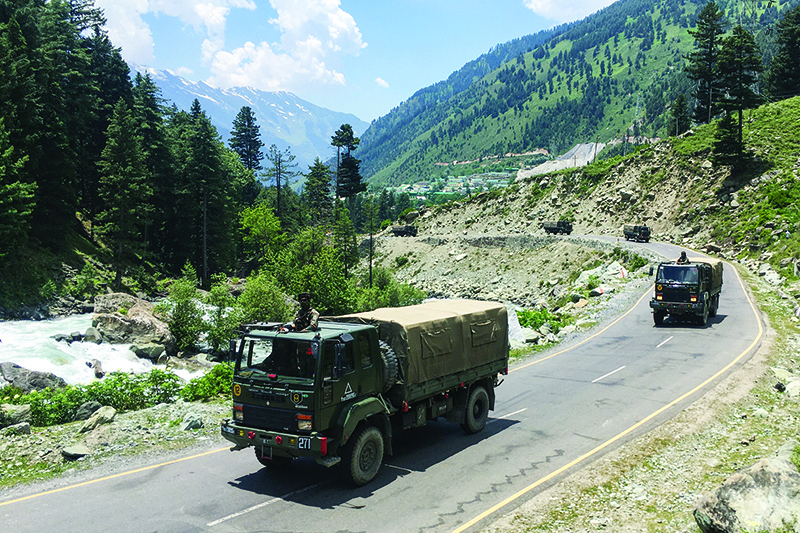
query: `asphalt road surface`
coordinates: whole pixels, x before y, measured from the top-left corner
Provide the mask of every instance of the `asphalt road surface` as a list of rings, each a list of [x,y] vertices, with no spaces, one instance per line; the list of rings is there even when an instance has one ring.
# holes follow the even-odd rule
[[[655,328],[648,303],[652,291],[648,291],[619,319],[571,344],[540,354],[514,368],[497,390],[496,408],[483,432],[466,436],[458,425],[440,421],[394,435],[394,455],[387,457],[375,481],[357,490],[348,486],[338,467],[327,469],[310,460],[295,460],[286,470],[274,471],[261,467],[251,450],[230,453],[224,440],[216,450],[180,460],[0,502],[0,530],[18,533],[47,531],[68,532],[114,531],[119,532],[448,532],[475,531],[605,453],[666,421],[750,357],[761,341],[762,329],[759,317],[734,269],[726,264],[719,313],[704,326],[668,322]],[[681,248],[659,243],[637,244],[671,257],[677,257]]]

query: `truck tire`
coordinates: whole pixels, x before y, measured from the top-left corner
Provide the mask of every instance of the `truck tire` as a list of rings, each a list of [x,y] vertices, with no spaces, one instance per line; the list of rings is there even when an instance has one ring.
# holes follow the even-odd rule
[[[488,418],[489,404],[489,399],[488,394],[483,386],[475,386],[470,392],[466,405],[465,422],[461,424],[462,429],[469,434],[475,434],[482,430],[486,424]]]
[[[719,302],[719,295],[717,295],[712,298],[712,302],[711,307],[709,310],[709,317],[714,317],[718,314],[717,313]]]
[[[275,456],[271,458],[263,456],[258,447],[256,447],[255,452],[257,460],[264,466],[268,468],[274,469],[281,468],[285,468],[291,463],[292,459],[291,457]]]
[[[666,315],[666,312],[662,310],[657,310],[653,312],[654,325],[659,326],[663,324],[663,321]]]
[[[343,460],[351,481],[357,486],[363,486],[374,479],[381,465],[384,452],[384,444],[382,435],[379,429],[373,426],[361,425],[345,446]]]
[[[710,312],[709,309],[709,304],[705,304],[703,308],[703,312],[695,317],[696,324],[699,326],[706,326]]]
[[[383,393],[387,392],[395,383],[397,381],[398,371],[398,363],[396,355],[393,349],[385,342],[379,340],[379,345],[381,357],[383,364]]]

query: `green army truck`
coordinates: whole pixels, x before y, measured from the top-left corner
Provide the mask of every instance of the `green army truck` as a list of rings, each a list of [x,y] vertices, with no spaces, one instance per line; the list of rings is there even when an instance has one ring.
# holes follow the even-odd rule
[[[650,302],[653,314],[654,325],[661,326],[667,315],[693,319],[696,324],[705,325],[709,317],[713,317],[717,314],[723,279],[723,263],[720,259],[705,257],[689,257],[687,263],[663,262],[658,265],[655,281],[653,297]]]
[[[542,227],[547,234],[563,234],[570,235],[573,229],[572,222],[568,220],[561,220],[557,221],[545,221],[542,223]]]
[[[651,231],[649,227],[645,225],[624,225],[623,230],[624,236],[626,240],[632,240],[638,242],[649,242],[651,234]]]
[[[378,309],[370,312],[321,319],[317,332],[285,332],[280,324],[257,324],[245,326],[238,342],[232,342],[232,355],[235,362],[233,382],[233,417],[221,423],[222,436],[233,443],[232,451],[253,447],[258,460],[267,467],[287,466],[294,458],[309,457],[328,467],[342,463],[349,478],[360,487],[376,477],[385,452],[392,454],[392,431],[425,425],[427,421],[442,417],[460,424],[466,433],[481,432],[495,403],[494,388],[502,382],[500,375],[507,374],[509,353],[507,312],[503,304],[468,300],[441,300],[408,307]]]

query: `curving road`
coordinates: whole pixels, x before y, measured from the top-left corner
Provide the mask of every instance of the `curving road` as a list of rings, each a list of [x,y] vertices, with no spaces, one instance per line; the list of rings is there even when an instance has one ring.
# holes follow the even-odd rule
[[[341,531],[394,532],[426,531],[447,532],[475,531],[599,456],[664,422],[749,358],[762,340],[761,320],[734,268],[726,264],[719,312],[704,328],[681,323],[655,328],[648,305],[649,289],[623,316],[587,337],[515,367],[497,390],[497,407],[483,433],[467,437],[456,424],[441,422],[395,434],[394,456],[388,457],[375,482],[359,489],[349,488],[335,470],[328,470],[309,460],[298,460],[282,473],[262,468],[249,450],[231,454],[221,439],[219,450],[84,483],[0,502],[0,522],[4,531],[25,532],[51,531],[266,532],[326,532]],[[634,244],[669,257],[677,257],[681,248],[659,243]]]

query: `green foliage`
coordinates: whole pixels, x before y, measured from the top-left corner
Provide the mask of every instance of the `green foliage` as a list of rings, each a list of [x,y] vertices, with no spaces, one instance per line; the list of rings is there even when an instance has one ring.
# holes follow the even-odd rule
[[[587,281],[586,289],[590,291],[600,286],[600,279],[598,275],[591,275],[589,278],[588,283]]]
[[[394,277],[390,270],[383,268],[373,268],[372,276],[373,278],[372,287],[369,286],[369,275],[366,271],[362,276],[360,287],[356,289],[356,312],[366,311],[384,307],[394,307],[419,304],[427,297],[426,293],[410,285],[399,283]]]
[[[407,256],[397,256],[395,259],[395,263],[398,268],[400,268],[406,265],[409,261],[409,257]]]
[[[291,318],[292,314],[284,295],[273,276],[265,271],[251,276],[247,279],[244,290],[237,300],[236,305],[238,309],[238,318],[244,323],[266,322],[270,321],[285,322]]]
[[[237,328],[242,322],[241,318],[243,313],[241,307],[234,307],[235,302],[228,289],[227,280],[224,275],[214,275],[212,279],[212,285],[204,302],[211,308],[203,328],[206,333],[208,342],[215,352],[226,346],[230,339],[234,338]]]
[[[110,406],[121,412],[142,409],[162,403],[173,403],[181,390],[181,379],[174,374],[153,368],[149,373],[135,375],[119,372],[114,372],[106,375],[103,380],[90,383],[86,385],[71,385],[64,388],[33,391],[27,394],[10,396],[9,403],[20,404],[29,404],[31,408],[31,423],[35,426],[45,426],[72,422],[79,406],[88,401],[95,401],[105,406]],[[7,390],[3,389],[0,393],[5,399]]]
[[[533,309],[524,309],[516,312],[518,319],[521,326],[537,330],[548,323],[553,333],[557,333],[563,327],[569,324],[570,318],[551,312],[544,307]]]
[[[193,402],[200,401],[205,401],[220,397],[230,396],[232,387],[233,371],[233,363],[219,363],[201,377],[193,379],[180,390],[180,397],[185,401]]]
[[[187,263],[184,267],[183,277],[176,279],[169,288],[169,296],[166,301],[159,304],[156,309],[167,314],[167,323],[176,343],[177,349],[181,351],[189,351],[193,350],[198,340],[203,327],[203,313],[199,305],[198,292],[196,287],[197,281],[197,274],[191,264]]]

